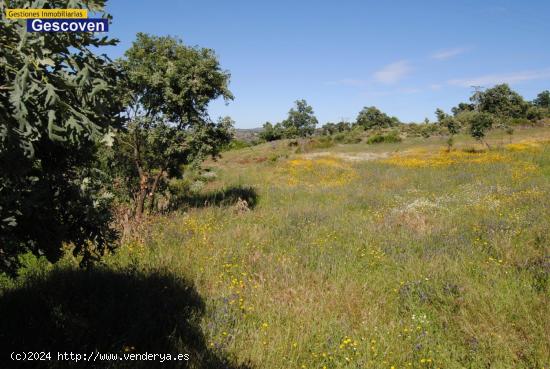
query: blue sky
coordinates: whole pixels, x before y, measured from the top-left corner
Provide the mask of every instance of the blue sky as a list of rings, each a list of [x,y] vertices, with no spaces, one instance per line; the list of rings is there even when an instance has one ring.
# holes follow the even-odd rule
[[[120,57],[131,44],[137,32],[178,36],[187,44],[215,49],[223,68],[231,72],[231,89],[236,98],[227,105],[220,101],[213,102],[210,107],[211,117],[230,115],[239,128],[259,127],[266,121],[277,122],[284,119],[294,100],[304,98],[312,105],[320,123],[343,119],[354,120],[361,107],[374,105],[406,122],[432,118],[437,107],[447,110],[470,96],[472,85],[490,86],[505,81],[528,99],[534,98],[538,92],[550,88],[550,0],[481,0],[303,1],[297,0],[257,1],[166,1],[109,0],[108,11],[115,17],[110,27],[110,35],[121,40],[120,44],[106,52],[112,57]]]

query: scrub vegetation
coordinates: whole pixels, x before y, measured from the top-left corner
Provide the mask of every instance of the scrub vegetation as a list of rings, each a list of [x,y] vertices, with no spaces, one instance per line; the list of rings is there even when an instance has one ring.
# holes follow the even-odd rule
[[[229,71],[223,70],[213,50],[188,46],[176,37],[139,34],[122,58],[113,61],[93,50],[118,42],[90,34],[25,34],[22,20],[0,20],[0,344],[3,352],[35,351],[187,354],[190,361],[125,361],[74,363],[52,360],[34,367],[259,369],[328,368],[550,368],[550,92],[544,91],[529,102],[504,83],[477,92],[447,113],[437,108],[437,122],[404,123],[372,106],[363,107],[354,122],[329,122],[319,128],[313,107],[299,98],[281,123],[267,123],[250,141],[238,140],[231,117],[210,118],[207,105],[215,99],[232,100]],[[82,7],[102,15],[104,1],[48,1],[52,7]],[[1,356],[0,367],[15,367],[19,364]],[[25,1],[11,1],[11,7],[24,7]]]

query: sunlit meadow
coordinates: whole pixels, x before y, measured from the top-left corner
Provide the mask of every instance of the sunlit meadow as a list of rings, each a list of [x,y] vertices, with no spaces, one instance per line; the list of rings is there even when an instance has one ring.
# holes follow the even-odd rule
[[[356,145],[337,146],[312,153],[299,153],[285,141],[228,152],[219,161],[206,164],[218,176],[201,191],[205,193],[237,187],[254,189],[258,203],[243,207],[208,205],[157,220],[145,241],[128,242],[107,263],[149,268],[166,268],[192,281],[208,307],[202,323],[208,346],[240,363],[248,363],[255,368],[550,368],[550,129],[541,128],[518,132],[512,142],[494,132],[490,151],[462,136],[453,151],[446,152],[444,138],[406,140],[402,144]]]

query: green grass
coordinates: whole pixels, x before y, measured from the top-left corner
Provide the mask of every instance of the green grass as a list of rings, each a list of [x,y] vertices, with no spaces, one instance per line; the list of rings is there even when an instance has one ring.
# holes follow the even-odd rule
[[[106,258],[107,267],[116,270],[130,266],[148,271],[163,270],[192,283],[205,306],[199,325],[205,348],[212,355],[255,368],[546,368],[550,367],[550,142],[504,146],[509,138],[497,131],[489,138],[495,149],[488,152],[464,152],[477,144],[466,137],[457,137],[456,152],[444,153],[445,138],[409,139],[400,144],[359,144],[317,149],[324,155],[310,157],[297,153],[283,141],[227,152],[220,161],[206,163],[219,176],[205,187],[203,197],[220,200],[172,216],[156,219],[145,239],[124,244],[116,255]],[[513,140],[539,139],[550,135],[548,128],[517,130]],[[356,154],[361,152],[386,153],[377,160],[347,161],[337,154]],[[250,210],[232,205],[241,193],[249,195]]]
[[[549,192],[550,145],[544,144],[532,150],[513,151],[503,148],[490,153],[472,154],[489,160],[478,162],[460,161],[446,166],[405,167],[380,161],[346,162],[335,159],[303,160],[298,156],[274,161],[239,163],[252,155],[248,149],[230,153],[214,167],[221,180],[211,186],[229,187],[246,185],[257,189],[258,203],[252,211],[238,214],[230,207],[202,208],[163,222],[145,248],[148,255],[142,260],[162,259],[194,281],[209,307],[204,326],[209,343],[230,355],[261,368],[319,367],[347,367],[543,368],[550,361],[550,319],[548,275],[550,200]],[[275,152],[287,148],[276,147],[258,148]],[[492,160],[490,155],[501,155],[503,160]],[[465,148],[473,143],[463,140]]]

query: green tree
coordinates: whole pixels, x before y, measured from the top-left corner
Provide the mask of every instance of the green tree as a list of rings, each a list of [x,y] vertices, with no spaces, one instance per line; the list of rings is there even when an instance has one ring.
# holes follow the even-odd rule
[[[312,135],[318,122],[312,107],[308,105],[304,99],[295,101],[295,107],[291,108],[288,114],[288,118],[281,122],[281,125],[284,131],[284,137],[289,138],[306,137]]]
[[[346,121],[341,121],[336,124],[336,128],[337,132],[343,132],[350,131],[352,127],[350,123]]]
[[[362,126],[364,129],[379,128],[384,128],[397,126],[401,122],[395,117],[390,117],[372,105],[371,107],[364,107],[359,113],[356,120],[356,125]]]
[[[283,131],[281,126],[279,123],[274,125],[269,122],[265,122],[263,126],[263,129],[260,134],[260,138],[266,141],[273,141],[278,140],[283,138]]]
[[[128,113],[129,122],[117,141],[119,149],[117,163],[126,169],[127,186],[135,200],[135,217],[141,218],[148,197],[151,210],[154,206],[154,199],[160,184],[167,179],[181,175],[181,166],[199,163],[208,156],[217,156],[224,145],[228,144],[231,138],[233,121],[229,118],[223,118],[216,122],[211,121],[207,111],[209,102],[219,97],[229,100],[233,98],[228,86],[230,74],[221,69],[213,50],[186,46],[180,40],[167,36],[161,37],[138,33],[137,38],[120,63],[127,76],[127,82],[119,88],[125,92],[129,106]],[[132,168],[128,167],[127,162],[134,164]]]
[[[73,243],[75,255],[80,255],[84,264],[104,253],[112,244],[115,234],[109,226],[111,215],[109,209],[110,195],[103,187],[104,174],[94,169],[96,148],[111,128],[119,125],[122,106],[115,88],[120,73],[108,58],[93,54],[92,48],[114,45],[116,41],[90,33],[27,33],[25,20],[8,20],[3,15],[0,22],[0,135],[0,268],[14,270],[17,266],[17,256],[29,251],[37,255],[44,255],[52,262],[61,256],[63,243]],[[104,0],[51,0],[46,3],[49,8],[85,8],[104,17]],[[10,8],[41,8],[45,1],[9,1]],[[0,13],[5,14],[7,5],[3,0],[0,4]]]
[[[460,124],[456,118],[447,114],[442,110],[438,108],[435,112],[438,120],[439,124],[447,129],[449,136],[447,140],[448,150],[450,152],[454,143],[454,136],[459,133],[460,129]]]
[[[477,106],[479,111],[489,113],[499,118],[525,118],[529,105],[523,98],[523,97],[513,90],[506,84],[500,84],[484,91],[475,93],[470,99]]]
[[[550,91],[546,90],[538,94],[536,99],[533,100],[533,104],[538,107],[549,109],[550,109]]]
[[[328,122],[324,125],[321,128],[322,134],[325,135],[332,135],[336,133],[340,133],[348,131],[352,130],[351,129],[351,125],[350,123],[343,120],[337,123]]]
[[[436,117],[438,122],[439,123],[441,124],[444,119],[448,116],[442,109],[438,108],[437,108],[435,112]]]
[[[456,116],[460,114],[465,112],[469,112],[474,111],[475,107],[474,104],[463,103],[459,103],[457,107],[453,107],[451,110],[454,116]]]
[[[488,113],[484,112],[475,113],[471,118],[470,123],[470,133],[472,137],[481,142],[484,142],[487,147],[490,148],[489,144],[485,140],[486,134],[489,129],[493,126],[494,122],[494,116]]]
[[[322,126],[321,129],[323,135],[331,135],[337,132],[337,126],[336,124],[331,122],[328,122]]]

